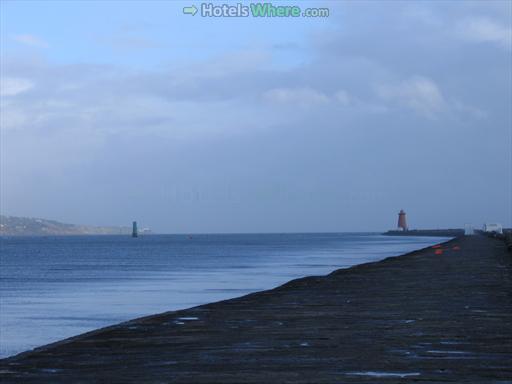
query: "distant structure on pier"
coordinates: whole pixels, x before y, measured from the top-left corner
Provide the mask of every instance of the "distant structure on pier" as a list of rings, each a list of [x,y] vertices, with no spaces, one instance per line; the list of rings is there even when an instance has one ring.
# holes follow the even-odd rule
[[[406,217],[406,214],[402,208],[398,214],[398,229],[403,231],[407,231],[408,229]]]
[[[474,229],[472,224],[466,223],[464,229],[464,235],[469,236],[474,235]]]
[[[138,237],[137,221],[133,221],[132,230],[132,237]]]

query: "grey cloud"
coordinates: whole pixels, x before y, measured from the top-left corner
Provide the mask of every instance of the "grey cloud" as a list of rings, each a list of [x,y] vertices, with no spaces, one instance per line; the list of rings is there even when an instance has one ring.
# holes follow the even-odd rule
[[[504,175],[510,174],[508,137],[511,123],[510,54],[494,41],[479,43],[462,39],[451,27],[464,18],[487,17],[507,26],[499,11],[471,3],[467,5],[424,3],[418,9],[402,3],[379,7],[364,7],[353,1],[334,6],[333,18],[339,17],[338,30],[314,34],[309,46],[299,47],[308,58],[305,64],[284,69],[273,66],[272,51],[249,50],[182,67],[173,65],[157,71],[134,71],[96,64],[58,65],[46,62],[4,58],[3,76],[16,80],[1,101],[9,112],[1,114],[2,149],[2,206],[6,213],[55,218],[70,222],[124,224],[135,217],[160,231],[191,232],[378,230],[393,226],[396,208],[409,209],[413,226],[459,226],[468,221],[477,224],[488,219],[510,224],[510,187]]]

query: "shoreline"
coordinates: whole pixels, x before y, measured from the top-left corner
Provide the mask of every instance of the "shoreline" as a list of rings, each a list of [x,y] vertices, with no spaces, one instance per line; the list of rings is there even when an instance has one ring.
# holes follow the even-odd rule
[[[150,314],[133,318],[113,324],[97,328],[45,344],[4,357],[0,357],[0,363],[8,360],[13,359],[58,346],[87,336],[91,336],[101,332],[122,327],[131,325],[138,322],[168,314],[184,312],[205,306],[212,305],[227,301],[242,299],[248,296],[265,293],[279,289],[284,286],[300,280],[312,278],[322,278],[339,271],[347,270],[368,264],[372,264],[379,263],[388,259],[405,256],[428,249],[437,244],[445,244],[455,239],[446,236],[447,240],[434,244],[397,255],[389,256],[379,260],[374,261],[370,261],[352,265],[348,267],[337,268],[325,274],[319,275],[311,275],[301,276],[285,282],[272,288],[264,289],[248,293],[243,295],[205,303],[189,307]],[[87,236],[91,235],[76,235],[76,237]],[[67,234],[61,236],[69,237]],[[37,236],[27,236],[30,237],[39,237]],[[374,234],[383,234],[377,232]]]
[[[426,370],[433,353],[439,362],[454,364],[464,371],[454,378],[471,377],[478,379],[489,378],[489,372],[483,367],[473,367],[477,357],[474,351],[460,350],[470,339],[461,344],[441,344],[421,358],[411,359],[406,352],[418,356],[418,343],[414,349],[406,341],[410,338],[423,339],[426,333],[404,332],[435,313],[443,320],[430,319],[429,328],[441,329],[439,336],[461,328],[443,327],[446,322],[464,323],[466,306],[459,308],[462,287],[471,288],[477,281],[457,272],[457,266],[472,270],[470,276],[483,271],[496,269],[495,262],[505,256],[494,254],[500,242],[480,236],[454,238],[442,243],[443,255],[435,255],[432,246],[378,261],[336,270],[326,276],[311,276],[293,280],[273,289],[186,309],[147,316],[89,332],[0,360],[0,376],[4,382],[69,382],[80,378],[84,382],[106,381],[113,382],[158,382],[160,377],[175,382],[258,382],[266,381],[323,382],[372,382],[377,377],[427,380],[448,379],[450,369],[442,373]],[[509,338],[509,344],[484,345],[487,355],[494,349],[499,349],[498,355],[487,359],[494,364],[503,359],[512,360],[512,304],[509,299],[502,308],[493,307],[493,317],[500,318],[503,325],[497,329]],[[429,285],[437,280],[453,290],[452,295],[439,296],[439,291]],[[512,377],[512,368],[502,372],[494,370],[494,378]],[[503,277],[498,293],[512,288],[510,280]],[[326,366],[334,361],[340,363],[339,376]],[[488,289],[490,275],[485,274],[478,289]],[[419,279],[411,278],[416,269],[423,269]],[[511,272],[510,257],[505,260],[505,269]],[[422,368],[414,370],[411,362],[422,363]],[[486,252],[487,263],[483,263],[481,252]],[[495,337],[496,329],[489,329],[491,336]],[[473,330],[470,321],[464,329]],[[499,348],[509,347],[508,354]],[[468,303],[476,299],[469,295]],[[478,301],[479,306],[490,304]],[[372,363],[363,364],[365,359]]]
[[[10,239],[2,242],[2,289],[2,309],[0,359],[10,357],[29,350],[95,330],[145,316],[206,304],[276,287],[296,278],[312,275],[324,275],[338,269],[412,251],[443,241],[448,238],[391,238],[378,234],[357,233],[353,234],[332,234],[252,235],[188,237],[160,236],[139,239],[112,237],[68,237]],[[81,265],[90,265],[93,261],[107,266],[78,272]],[[24,261],[16,256],[15,252],[27,254],[28,259]],[[42,281],[32,280],[42,273],[46,276]],[[33,249],[40,249],[40,254],[33,253]],[[39,262],[43,257],[46,261],[42,266]]]

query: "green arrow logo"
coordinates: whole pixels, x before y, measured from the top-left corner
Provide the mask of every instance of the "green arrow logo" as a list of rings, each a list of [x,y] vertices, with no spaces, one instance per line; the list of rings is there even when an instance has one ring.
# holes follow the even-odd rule
[[[189,7],[184,7],[183,9],[183,13],[186,14],[191,14],[193,17],[197,12],[198,10],[195,5],[193,5]]]

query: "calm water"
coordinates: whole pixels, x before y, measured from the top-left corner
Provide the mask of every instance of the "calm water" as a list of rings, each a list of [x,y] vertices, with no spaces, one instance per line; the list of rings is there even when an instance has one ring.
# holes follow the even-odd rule
[[[192,237],[176,235],[153,235],[135,239],[119,236],[47,237],[0,238],[0,356],[3,357],[74,335],[136,317],[176,309],[184,308],[274,287],[294,278],[309,275],[322,275],[334,270],[399,254],[440,242],[444,238],[390,237],[362,234],[283,234],[249,235],[197,235]]]

